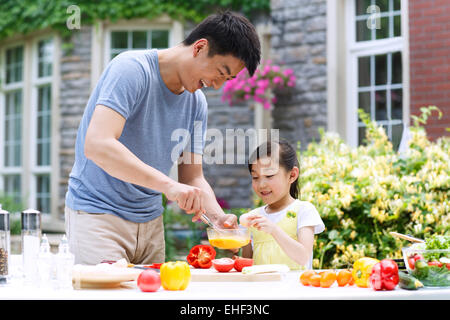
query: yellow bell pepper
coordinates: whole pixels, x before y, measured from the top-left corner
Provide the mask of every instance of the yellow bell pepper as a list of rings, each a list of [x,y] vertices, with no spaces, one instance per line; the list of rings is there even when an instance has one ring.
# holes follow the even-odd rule
[[[365,288],[369,287],[369,279],[371,274],[372,268],[375,264],[379,262],[379,260],[372,258],[368,257],[364,257],[359,259],[353,264],[352,276],[356,285],[359,287]]]
[[[167,262],[161,265],[160,270],[161,286],[166,290],[185,290],[189,283],[191,278],[191,274],[189,266],[186,262],[182,261],[177,261],[173,262]]]

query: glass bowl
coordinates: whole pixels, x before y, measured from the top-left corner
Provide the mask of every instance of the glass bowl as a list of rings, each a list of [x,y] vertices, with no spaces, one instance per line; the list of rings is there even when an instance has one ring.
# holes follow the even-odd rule
[[[207,233],[209,242],[211,245],[220,249],[237,249],[242,247],[250,243],[250,231],[246,228],[240,227],[236,229],[221,229],[207,228]]]
[[[450,287],[450,249],[444,249],[426,250],[424,244],[415,244],[409,247],[402,248],[402,252],[405,265],[409,273],[422,282],[425,287]],[[414,260],[423,260],[418,263]]]

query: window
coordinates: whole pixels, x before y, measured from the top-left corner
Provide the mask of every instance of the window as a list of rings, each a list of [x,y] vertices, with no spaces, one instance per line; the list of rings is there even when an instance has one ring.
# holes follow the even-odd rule
[[[32,166],[32,179],[35,208],[44,213],[49,213],[51,209],[51,137],[52,127],[51,123],[52,109],[52,71],[53,43],[53,39],[44,39],[37,42],[35,57],[33,85],[33,97],[34,115],[31,120],[34,132],[32,142],[34,151]]]
[[[366,41],[389,38],[401,36],[401,7],[400,0],[356,0],[355,6],[356,36],[356,41]]]
[[[131,31],[111,31],[110,52],[110,59],[112,59],[119,54],[124,51],[131,50],[146,49],[155,48],[159,49],[168,48],[169,44],[169,30],[133,30]]]
[[[2,57],[1,73],[4,80],[0,88],[0,147],[1,151],[0,164],[0,190],[17,202],[37,209],[44,213],[51,213],[51,196],[52,112],[52,94],[54,38],[43,38],[28,41],[24,44],[10,47],[3,50]],[[30,65],[25,65],[24,56],[31,57]]]
[[[348,41],[348,53],[347,60],[348,64],[347,95],[350,106],[348,111],[353,119],[348,124],[357,128],[355,132],[356,137],[350,137],[354,144],[362,144],[365,137],[365,125],[358,118],[356,110],[360,108],[370,115],[372,120],[383,126],[395,149],[398,148],[401,139],[405,114],[404,91],[404,63],[403,55],[406,48],[402,34],[402,0],[347,0],[347,13],[351,18],[347,19]]]
[[[6,195],[11,197],[18,203],[20,203],[22,190],[21,185],[22,157],[22,128],[23,106],[23,92],[24,86],[23,82],[24,48],[22,45],[6,49],[4,56],[4,66],[3,77],[5,81],[1,88],[3,95],[3,108],[0,108],[0,127],[2,132],[0,134],[1,139],[0,144],[3,155],[0,160],[0,183],[3,182],[3,191]]]

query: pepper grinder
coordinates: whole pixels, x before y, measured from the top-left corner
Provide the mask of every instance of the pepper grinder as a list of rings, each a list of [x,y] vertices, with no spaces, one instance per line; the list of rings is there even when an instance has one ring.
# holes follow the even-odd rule
[[[41,225],[41,215],[40,211],[32,209],[27,209],[21,213],[22,235],[22,252],[23,270],[26,283],[36,283],[38,279],[37,265],[37,261],[40,247]]]
[[[8,282],[9,252],[10,254],[10,225],[9,212],[2,209],[2,205],[0,203],[0,284]]]

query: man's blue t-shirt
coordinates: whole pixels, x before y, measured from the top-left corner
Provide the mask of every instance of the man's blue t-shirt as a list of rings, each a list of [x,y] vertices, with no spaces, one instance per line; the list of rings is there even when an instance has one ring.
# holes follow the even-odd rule
[[[103,105],[116,111],[126,119],[125,125],[119,141],[145,163],[167,175],[183,149],[192,152],[202,154],[206,135],[207,113],[207,104],[205,96],[200,90],[190,93],[186,90],[178,95],[171,92],[162,80],[159,68],[157,49],[124,52],[113,59],[106,68],[90,97],[78,130],[75,148],[75,162],[69,178],[66,206],[75,210],[80,210],[92,213],[109,213],[134,222],[145,222],[156,218],[163,213],[162,196],[160,192],[114,178],[84,156],[84,147],[86,132],[96,105]],[[179,133],[190,133],[190,140]]]

